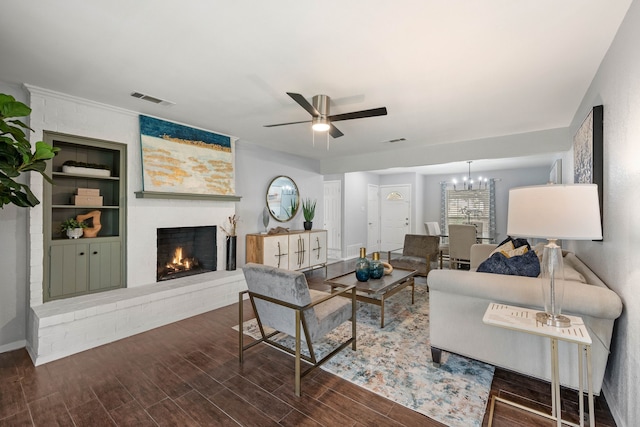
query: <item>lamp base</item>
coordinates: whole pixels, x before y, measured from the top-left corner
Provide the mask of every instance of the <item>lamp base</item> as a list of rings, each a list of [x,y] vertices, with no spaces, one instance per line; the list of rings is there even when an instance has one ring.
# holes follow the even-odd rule
[[[541,323],[545,325],[550,326],[561,328],[570,327],[571,325],[571,321],[568,317],[561,315],[552,315],[545,312],[537,312],[536,315],[536,320]]]

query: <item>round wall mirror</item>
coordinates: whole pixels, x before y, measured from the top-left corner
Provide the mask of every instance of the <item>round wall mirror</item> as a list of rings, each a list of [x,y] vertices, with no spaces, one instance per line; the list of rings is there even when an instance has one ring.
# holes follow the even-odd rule
[[[285,222],[291,220],[296,214],[299,204],[299,194],[298,189],[294,181],[290,178],[286,176],[278,176],[273,179],[269,185],[266,196],[266,202],[270,215],[276,220],[280,222]]]

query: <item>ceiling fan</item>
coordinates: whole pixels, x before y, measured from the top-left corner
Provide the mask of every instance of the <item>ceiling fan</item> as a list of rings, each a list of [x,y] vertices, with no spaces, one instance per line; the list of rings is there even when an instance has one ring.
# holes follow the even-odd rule
[[[341,131],[334,126],[332,122],[355,119],[387,115],[387,111],[386,107],[377,108],[353,112],[333,115],[329,115],[330,101],[330,97],[326,95],[317,95],[313,96],[311,105],[301,94],[288,92],[286,93],[302,107],[311,114],[312,119],[303,121],[266,125],[263,127],[273,127],[312,122],[313,131],[328,131],[333,138],[337,138],[344,135]]]

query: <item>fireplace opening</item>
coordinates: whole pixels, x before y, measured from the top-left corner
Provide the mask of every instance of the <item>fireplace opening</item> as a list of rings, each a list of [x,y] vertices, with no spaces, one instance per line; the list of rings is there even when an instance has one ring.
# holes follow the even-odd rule
[[[157,228],[157,282],[208,272],[216,270],[217,262],[216,237],[216,226],[200,226],[194,227]]]

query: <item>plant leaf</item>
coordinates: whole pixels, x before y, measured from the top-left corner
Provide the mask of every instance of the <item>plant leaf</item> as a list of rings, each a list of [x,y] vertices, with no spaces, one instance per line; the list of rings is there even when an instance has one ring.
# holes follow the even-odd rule
[[[39,161],[25,163],[22,167],[18,168],[21,172],[30,171],[36,171],[42,174],[45,171],[46,167],[46,163],[42,160],[37,160]]]
[[[8,120],[9,123],[12,123],[17,125],[23,128],[23,129],[27,129],[31,131],[33,131],[33,129],[31,128],[23,122],[17,119],[12,119],[14,120]]]
[[[24,104],[15,100],[6,102],[0,104],[0,113],[4,118],[23,117],[27,117],[31,112],[31,108]]]
[[[6,94],[0,93],[0,106],[6,103],[14,102],[16,101],[14,97],[10,95]]]
[[[34,160],[47,160],[53,158],[58,150],[60,149],[56,147],[55,149],[48,144],[42,141],[37,141],[35,145],[36,149],[34,154],[32,158]]]
[[[54,157],[59,150],[41,141],[35,142],[35,151],[28,139],[25,130],[32,130],[22,121],[17,119],[5,120],[8,118],[25,117],[31,114],[32,109],[23,103],[16,101],[13,96],[0,93],[0,208],[7,204],[12,203],[20,207],[32,207],[40,203],[27,184],[18,183],[12,179],[18,177],[22,172],[33,171],[40,173],[48,182],[52,183],[52,179],[44,173],[46,169],[46,161]]]

